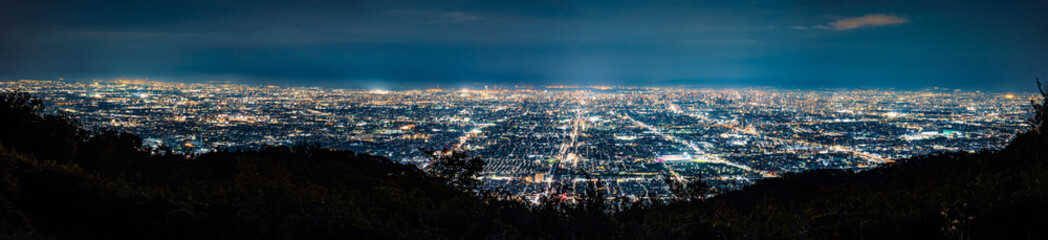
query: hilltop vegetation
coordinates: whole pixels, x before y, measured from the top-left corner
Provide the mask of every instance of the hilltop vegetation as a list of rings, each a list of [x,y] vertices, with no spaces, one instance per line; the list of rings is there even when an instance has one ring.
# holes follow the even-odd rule
[[[645,238],[816,239],[902,238],[939,239],[1048,238],[1048,194],[1048,168],[1048,105],[1036,102],[1030,131],[1018,135],[1006,148],[972,153],[941,153],[900,160],[896,163],[866,171],[820,170],[786,175],[708,199],[696,199],[663,205],[640,205],[607,215],[600,194],[585,194],[578,204],[564,205],[551,198],[536,207],[469,190],[470,178],[464,178],[484,163],[452,154],[440,172],[430,173],[380,157],[307,145],[262,148],[256,151],[222,151],[191,157],[163,149],[143,149],[137,136],[105,130],[87,130],[65,117],[41,115],[42,103],[23,93],[3,93],[0,97],[0,238],[15,239],[145,238],[178,239],[246,238],[250,239],[465,238],[568,238],[572,239]],[[701,191],[682,189],[683,195],[700,195]]]

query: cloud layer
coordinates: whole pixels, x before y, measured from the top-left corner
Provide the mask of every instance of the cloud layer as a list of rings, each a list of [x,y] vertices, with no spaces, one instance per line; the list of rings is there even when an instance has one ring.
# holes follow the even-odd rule
[[[717,1],[711,0],[679,1],[480,1],[476,0],[438,1],[412,0],[384,1],[348,1],[310,0],[300,3],[266,0],[100,1],[42,0],[0,2],[0,52],[0,81],[22,79],[79,79],[131,77],[178,80],[232,80],[285,82],[295,84],[330,84],[342,87],[371,87],[376,81],[392,85],[492,83],[641,85],[717,81],[725,82],[750,81],[794,88],[807,86],[944,87],[1028,89],[1028,73],[1048,73],[1048,44],[1048,23],[1041,14],[1048,9],[1048,0],[1003,5],[971,0],[956,1],[947,12],[939,4],[904,1],[883,4],[873,1]],[[994,20],[982,21],[971,16]]]
[[[889,25],[900,24],[909,22],[909,19],[904,18],[893,15],[883,14],[869,14],[861,17],[846,18],[830,23],[830,26],[835,30],[848,30],[862,27],[871,26]]]

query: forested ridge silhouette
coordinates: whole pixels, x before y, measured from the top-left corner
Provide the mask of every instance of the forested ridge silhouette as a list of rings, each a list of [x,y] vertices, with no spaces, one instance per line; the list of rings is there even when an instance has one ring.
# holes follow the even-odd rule
[[[130,133],[85,129],[67,117],[42,114],[43,103],[24,92],[0,93],[0,239],[347,239],[394,238],[413,239],[480,238],[573,239],[947,239],[1048,239],[1048,126],[1048,96],[1037,82],[1042,98],[1032,102],[1031,130],[1018,134],[1005,148],[972,153],[949,152],[913,157],[866,171],[816,170],[762,180],[753,185],[703,200],[703,189],[678,189],[689,201],[642,204],[610,212],[598,191],[586,191],[575,204],[566,204],[547,198],[538,207],[472,189],[469,177],[484,163],[459,153],[436,154],[434,159],[442,171],[428,172],[381,157],[311,145],[264,147],[255,151],[220,151],[191,157],[165,149],[142,149],[140,138]]]

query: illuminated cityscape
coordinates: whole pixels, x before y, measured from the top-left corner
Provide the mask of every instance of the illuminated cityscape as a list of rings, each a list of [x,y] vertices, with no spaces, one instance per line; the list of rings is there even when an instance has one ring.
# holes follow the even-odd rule
[[[940,151],[973,151],[1001,146],[1024,127],[1030,96],[1005,93],[989,93],[942,89],[915,91],[869,90],[697,89],[666,88],[549,86],[532,89],[434,89],[401,91],[262,86],[235,84],[174,83],[136,80],[77,82],[26,80],[0,83],[1,89],[31,92],[50,106],[49,111],[67,115],[89,127],[132,132],[142,137],[147,147],[165,146],[181,152],[200,154],[221,149],[254,149],[260,146],[309,143],[373,154],[425,168],[429,159],[420,149],[463,151],[488,162],[481,176],[483,187],[531,200],[553,191],[573,190],[575,185],[595,178],[602,182],[605,195],[633,200],[670,196],[664,178],[701,175],[717,189],[735,189],[759,179],[791,172],[825,168],[861,170],[906,157]]]
[[[95,1],[4,1],[0,6],[0,160],[0,239],[799,239],[1048,239],[1048,64],[1048,0],[992,1],[773,1],[769,0],[615,1],[571,0],[537,1],[420,0],[288,1],[251,0]]]

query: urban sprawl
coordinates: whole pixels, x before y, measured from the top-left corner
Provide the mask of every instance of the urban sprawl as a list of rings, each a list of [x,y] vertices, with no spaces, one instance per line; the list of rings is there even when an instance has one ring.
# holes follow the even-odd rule
[[[632,200],[671,197],[665,179],[701,176],[718,190],[732,189],[784,173],[826,168],[861,170],[911,156],[941,151],[975,151],[1000,147],[1025,126],[1031,94],[990,93],[942,89],[915,91],[873,90],[696,89],[674,88],[550,86],[533,89],[482,87],[475,89],[433,89],[400,91],[264,86],[217,83],[178,83],[137,80],[93,81],[89,82],[26,80],[0,83],[0,90],[30,92],[47,104],[49,112],[67,115],[89,128],[128,131],[141,136],[146,148],[164,147],[195,155],[222,149],[256,149],[261,146],[318,143],[324,147],[362,152],[425,168],[431,159],[419,149],[460,151],[482,158],[487,164],[480,176],[484,189],[496,189],[517,198],[533,200],[553,192],[571,191],[578,185],[598,181],[605,196]]]

